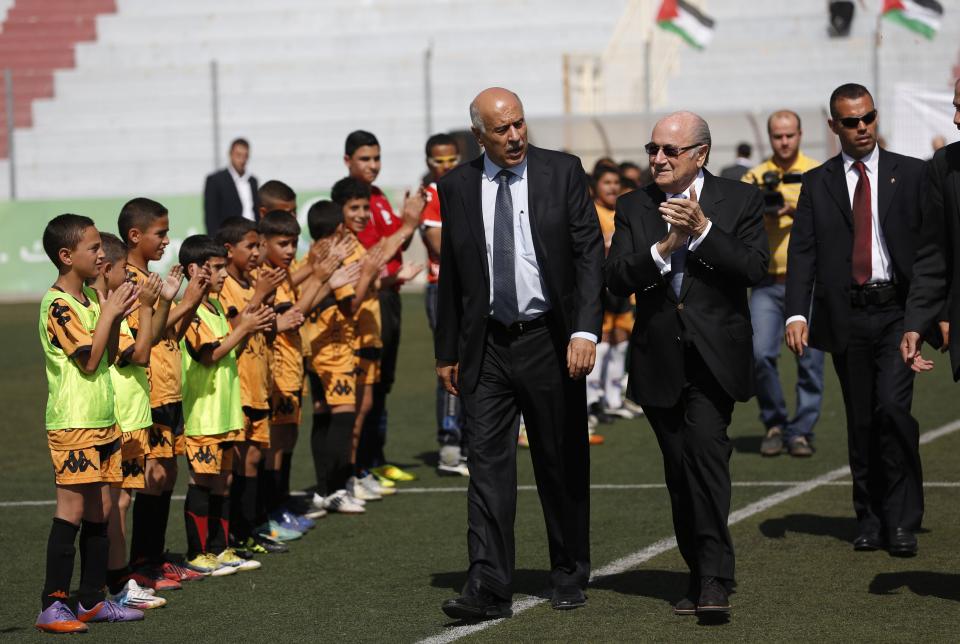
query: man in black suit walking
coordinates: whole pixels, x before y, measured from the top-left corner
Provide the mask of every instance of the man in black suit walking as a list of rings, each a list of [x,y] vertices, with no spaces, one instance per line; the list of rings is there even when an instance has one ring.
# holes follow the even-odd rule
[[[248,173],[246,168],[249,157],[249,142],[239,137],[231,143],[229,150],[229,163],[227,167],[207,176],[204,191],[204,215],[207,234],[214,237],[224,220],[238,215],[255,222],[259,217],[258,183],[256,177]]]
[[[949,328],[960,329],[960,263],[956,256],[960,246],[960,142],[955,142],[938,150],[928,164],[923,190],[923,220],[920,246],[917,253],[905,316],[905,333],[901,343],[901,354],[906,363],[912,365],[915,371],[926,371],[933,367],[932,362],[921,357],[920,350],[921,331],[930,327],[934,321],[939,323],[943,351],[949,350],[954,380],[960,380],[960,343],[949,343]],[[953,122],[960,130],[960,79],[955,84],[953,103],[955,111]]]
[[[875,550],[885,546],[891,555],[910,556],[917,552],[916,532],[924,512],[918,424],[911,414],[914,373],[904,365],[897,348],[904,330],[904,305],[909,287],[918,239],[923,161],[889,152],[877,146],[877,111],[869,91],[859,84],[844,84],[831,94],[829,125],[840,141],[842,152],[819,167],[804,174],[789,245],[786,291],[786,343],[799,356],[808,345],[830,353],[841,385],[846,413],[849,458],[853,481],[853,502],[859,530],[853,545],[855,550]]]
[[[630,385],[634,400],[642,406],[660,443],[679,550],[691,572],[688,592],[673,608],[677,614],[729,613],[728,590],[734,579],[734,549],[727,525],[731,487],[729,463],[732,448],[726,432],[735,401],[746,401],[753,393],[753,348],[747,289],[767,276],[769,249],[763,222],[763,199],[756,186],[716,177],[704,169],[712,146],[708,124],[691,112],[677,112],[658,121],[646,146],[655,183],[618,199],[612,245],[603,271],[608,287],[616,295],[636,294],[636,319],[631,339]]]
[[[448,392],[462,397],[471,449],[468,497],[468,577],[461,596],[444,602],[442,609],[450,617],[470,620],[509,617],[515,556],[513,527],[516,510],[516,454],[520,412],[524,416],[548,537],[553,591],[552,604],[555,609],[573,609],[586,603],[583,591],[589,577],[589,468],[585,376],[592,369],[602,321],[601,305],[603,242],[581,162],[574,156],[529,146],[522,104],[515,94],[499,87],[482,91],[469,106],[473,131],[485,154],[447,173],[437,187],[444,216],[435,347],[438,375]]]

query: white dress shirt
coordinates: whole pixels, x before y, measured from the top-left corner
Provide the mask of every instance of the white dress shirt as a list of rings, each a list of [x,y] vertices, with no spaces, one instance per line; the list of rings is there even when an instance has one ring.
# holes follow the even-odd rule
[[[254,202],[250,180],[250,174],[246,170],[242,176],[238,174],[232,164],[228,164],[227,168],[233,180],[242,205],[242,209],[241,214],[244,218],[252,221],[256,221],[256,215],[254,211]]]
[[[682,193],[668,193],[665,195],[667,199],[676,198],[689,199],[691,187],[695,189],[698,201],[702,195],[704,179],[702,168],[691,185],[686,188]],[[651,247],[651,255],[655,263],[660,270],[661,275],[666,275],[671,272],[671,258],[669,257],[665,260],[661,257],[657,250],[657,241]],[[694,251],[702,242],[707,236],[712,226],[712,222],[708,219],[707,227],[702,234],[694,238],[690,238],[688,246],[688,251]],[[671,224],[667,224],[668,232]]]
[[[511,194],[514,217],[515,276],[518,310],[518,321],[532,320],[548,312],[551,307],[537,261],[529,215],[528,190],[528,164],[526,158],[522,163],[506,170],[511,173],[508,183]],[[491,314],[493,309],[493,246],[496,197],[499,186],[497,176],[502,169],[484,154],[484,166],[481,184],[481,201],[490,289],[489,300]],[[577,331],[571,337],[580,337],[596,343],[598,338],[592,333]]]
[[[867,283],[885,282],[893,280],[891,260],[879,219],[878,189],[879,185],[879,148],[875,146],[871,152],[859,160],[865,165],[870,185],[870,195],[872,230],[871,247],[871,259],[872,271]],[[852,211],[855,192],[860,176],[858,172],[854,167],[855,159],[842,151],[841,156],[843,164],[849,199]],[[806,322],[806,316],[796,315],[787,319],[785,324],[789,326],[794,321]]]

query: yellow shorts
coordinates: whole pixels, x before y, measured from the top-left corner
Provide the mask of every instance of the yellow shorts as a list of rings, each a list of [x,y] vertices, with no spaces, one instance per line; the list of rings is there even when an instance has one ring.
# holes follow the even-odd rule
[[[128,432],[123,432],[121,436],[121,464],[122,482],[113,486],[125,489],[143,489],[145,485],[145,456],[148,445],[149,430],[145,428]]]
[[[378,383],[380,379],[380,361],[362,357],[358,357],[356,371],[356,381],[357,385],[363,385],[368,386]]]
[[[354,405],[356,401],[356,394],[357,378],[354,372],[343,373],[328,371],[321,371],[317,375],[321,383],[323,392],[323,399],[327,406],[332,407],[344,405]]]
[[[248,407],[244,407],[244,434],[243,439],[245,442],[258,444],[261,448],[266,449],[270,447],[270,414],[269,410],[252,409]]]
[[[301,392],[283,392],[278,390],[274,390],[271,396],[271,410],[270,423],[274,425],[286,425],[291,424],[299,426],[301,415]]]
[[[193,473],[203,475],[227,473],[231,471],[233,466],[233,443],[239,436],[239,432],[235,431],[213,436],[185,436],[185,446],[188,465]]]
[[[107,443],[71,449],[50,449],[56,485],[76,485],[94,483],[118,483],[122,480],[121,463],[121,439],[117,438]]]
[[[181,402],[174,402],[152,408],[153,425],[148,430],[148,440],[146,455],[147,459],[171,458],[186,453],[183,438],[183,410]]]
[[[607,333],[611,332],[615,329],[621,329],[631,334],[634,324],[634,312],[629,310],[622,313],[605,312],[603,317],[602,332]]]

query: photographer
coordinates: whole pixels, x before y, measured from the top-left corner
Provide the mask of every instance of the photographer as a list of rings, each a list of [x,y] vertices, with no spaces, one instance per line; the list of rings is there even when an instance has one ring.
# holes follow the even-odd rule
[[[765,226],[770,246],[769,274],[765,280],[753,288],[750,297],[757,397],[762,421],[766,432],[760,448],[762,456],[777,456],[786,449],[792,456],[807,457],[813,454],[813,428],[819,416],[823,389],[823,352],[810,348],[797,358],[797,408],[794,417],[789,419],[778,373],[778,363],[784,331],[785,317],[784,300],[789,236],[801,187],[801,174],[820,164],[799,151],[802,132],[799,115],[787,109],[773,113],[767,121],[768,134],[773,153],[766,161],[748,171],[741,180],[754,184],[763,192],[765,203]]]

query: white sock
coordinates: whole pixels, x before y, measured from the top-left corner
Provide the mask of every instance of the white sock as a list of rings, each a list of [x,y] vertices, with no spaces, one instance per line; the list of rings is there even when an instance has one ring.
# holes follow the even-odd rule
[[[609,409],[616,409],[621,407],[623,403],[622,396],[622,380],[625,369],[625,361],[628,344],[626,341],[610,346],[606,371],[605,386],[605,398]]]
[[[604,387],[602,377],[606,360],[610,345],[605,342],[599,342],[596,347],[596,361],[593,369],[588,375],[586,379],[587,389],[587,402],[588,406],[600,401],[603,396]]]

